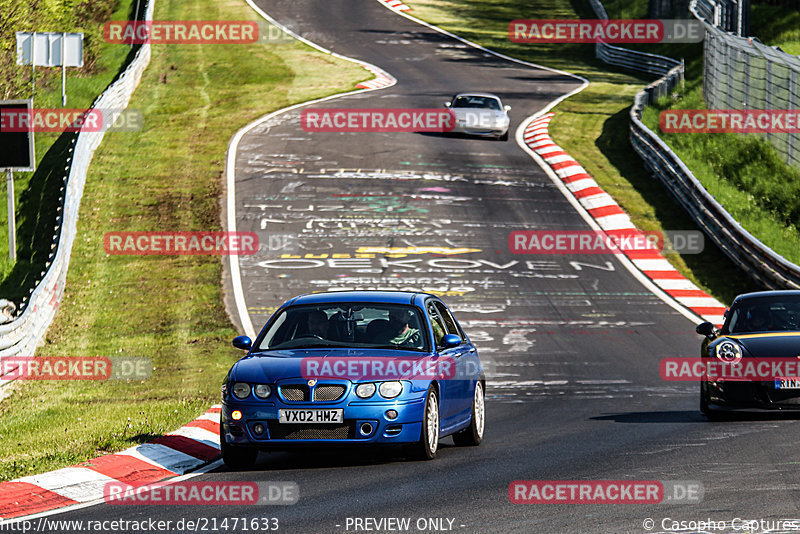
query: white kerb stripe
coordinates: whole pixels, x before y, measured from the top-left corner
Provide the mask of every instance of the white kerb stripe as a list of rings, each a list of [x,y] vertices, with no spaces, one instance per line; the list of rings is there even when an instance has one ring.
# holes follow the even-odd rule
[[[645,271],[677,271],[666,259],[632,259],[631,260],[638,269]]]
[[[581,198],[580,201],[582,205],[588,209],[592,209],[604,207],[617,205],[616,201],[607,193],[599,194]]]
[[[147,456],[141,453],[138,449],[144,445],[140,445],[115,454],[119,455],[129,456],[163,469],[173,472],[173,470],[166,466],[165,461],[169,461],[169,458],[175,453],[176,453],[186,456],[184,453],[180,453],[168,447],[158,444],[146,444],[149,445],[154,445],[164,450],[160,455],[156,450],[149,451]]]
[[[724,309],[726,307],[718,301],[712,297],[675,297],[680,303],[685,305],[689,307],[719,307]]]
[[[692,282],[686,279],[653,279],[654,283],[663,289],[668,290],[692,290],[699,289]]]
[[[573,162],[577,165],[572,158],[572,157],[566,154],[555,155],[549,157],[542,153],[543,158],[550,164],[553,164],[567,162]],[[563,152],[562,150],[557,152]]]
[[[150,458],[150,462],[169,470],[180,474],[205,462],[195,457],[163,445],[150,443],[146,443],[136,447],[136,454],[131,454],[131,456],[140,457],[144,457],[145,461]]]
[[[630,220],[629,216],[626,214],[615,214],[596,218],[597,222],[603,230],[615,230],[630,229],[634,230],[636,229]]]
[[[219,448],[219,433],[211,432],[202,428],[196,427],[183,427],[167,435],[177,435],[187,437],[216,448]]]
[[[17,479],[17,481],[30,483],[63,496],[77,502],[85,502],[102,497],[104,486],[110,482],[115,482],[115,479],[89,469],[80,467],[69,467],[50,472]]]
[[[547,155],[555,155],[553,154],[562,155],[567,155],[564,149],[554,144],[548,144],[544,146],[536,149],[537,153],[543,157],[547,157]]]
[[[560,169],[556,170],[556,174],[561,178],[567,178],[576,174],[588,174],[585,169],[576,163],[576,165],[570,166]]]
[[[220,414],[218,413],[207,412],[200,416],[195,419],[196,420],[207,420],[212,421],[216,423],[220,423]]]
[[[548,146],[552,146],[555,150],[556,148],[563,151],[563,148],[557,145],[553,142],[550,140],[540,140],[542,141],[537,141],[529,144],[532,148],[537,149],[541,147]]]
[[[569,183],[565,184],[568,189],[572,192],[576,192],[592,187],[596,187],[598,185],[594,179],[589,178],[585,178]]]

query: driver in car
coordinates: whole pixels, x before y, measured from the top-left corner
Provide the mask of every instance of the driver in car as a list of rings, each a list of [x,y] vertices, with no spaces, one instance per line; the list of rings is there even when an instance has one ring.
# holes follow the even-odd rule
[[[320,310],[314,310],[309,313],[307,319],[307,326],[309,334],[322,338],[326,338],[328,335],[329,323],[328,318],[326,313]]]
[[[387,330],[389,338],[388,343],[396,345],[418,346],[420,341],[420,333],[419,329],[409,327],[409,322],[410,316],[408,311],[395,309],[389,312],[389,324]]]
[[[748,325],[751,331],[767,331],[775,329],[772,313],[769,306],[761,305],[755,305],[749,311],[749,320]]]

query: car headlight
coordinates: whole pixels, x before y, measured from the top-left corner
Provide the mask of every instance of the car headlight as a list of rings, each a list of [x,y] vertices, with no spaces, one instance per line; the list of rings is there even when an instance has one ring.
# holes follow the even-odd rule
[[[264,399],[268,397],[271,393],[271,389],[269,385],[263,384],[257,384],[254,388],[254,392],[257,397]]]
[[[376,387],[374,383],[362,383],[357,386],[355,391],[357,396],[361,398],[368,398],[372,396],[376,391]]]
[[[736,362],[742,358],[741,348],[735,343],[731,341],[724,341],[716,346],[716,355],[719,360],[728,363]]]
[[[236,382],[233,386],[232,390],[235,397],[242,399],[246,398],[250,394],[251,390],[251,386],[249,384],[241,382]]]
[[[398,381],[392,381],[390,382],[384,382],[380,384],[379,391],[380,395],[388,399],[394,398],[398,396],[402,391],[402,383]]]

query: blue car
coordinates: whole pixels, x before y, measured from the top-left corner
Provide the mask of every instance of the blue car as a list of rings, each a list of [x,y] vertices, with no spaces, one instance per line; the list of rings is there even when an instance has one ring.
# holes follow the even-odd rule
[[[303,295],[288,300],[273,315],[253,342],[248,336],[237,336],[232,345],[249,353],[233,365],[223,382],[220,439],[222,457],[228,468],[246,468],[254,465],[259,450],[294,449],[303,446],[403,445],[413,458],[434,459],[441,438],[451,435],[457,445],[476,446],[483,440],[485,416],[484,399],[485,377],[477,351],[445,304],[433,294],[395,291],[346,291]]]

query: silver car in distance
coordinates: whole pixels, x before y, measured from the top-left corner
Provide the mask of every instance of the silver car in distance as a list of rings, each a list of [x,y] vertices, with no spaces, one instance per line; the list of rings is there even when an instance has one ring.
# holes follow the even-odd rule
[[[508,112],[512,107],[503,105],[501,99],[496,95],[489,93],[475,92],[473,93],[460,93],[454,96],[451,102],[446,102],[445,107],[449,108],[455,115],[455,127],[451,132],[478,136],[495,137],[501,140],[507,140],[510,121]]]

